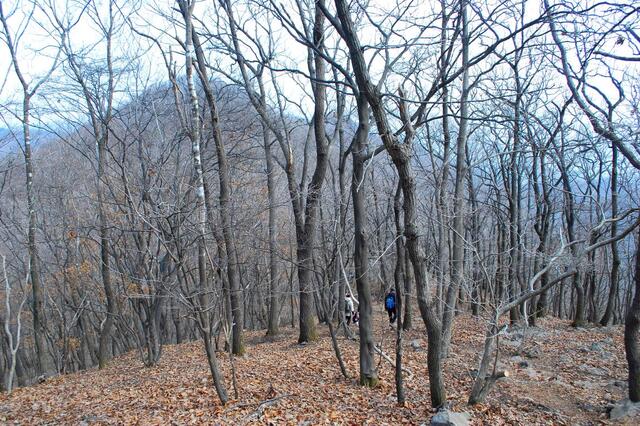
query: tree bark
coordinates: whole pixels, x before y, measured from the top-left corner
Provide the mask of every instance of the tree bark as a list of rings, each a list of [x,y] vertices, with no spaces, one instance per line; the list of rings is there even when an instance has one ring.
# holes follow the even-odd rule
[[[616,300],[618,297],[618,289],[619,285],[618,280],[620,261],[618,250],[618,246],[617,241],[611,244],[612,262],[610,277],[610,283],[606,309],[599,323],[603,326],[609,325],[612,321]],[[612,152],[611,187],[611,216],[616,217],[618,213],[618,174],[617,170],[618,156],[618,151],[615,145],[612,145]],[[611,223],[611,236],[613,237],[617,232],[617,222]]]
[[[405,297],[403,295],[403,288],[406,277],[404,272],[405,262],[405,250],[402,232],[401,215],[401,210],[402,206],[401,201],[402,188],[398,183],[394,199],[394,219],[396,235],[396,263],[394,271],[394,278],[396,290],[397,327],[396,342],[396,360],[395,379],[397,398],[398,404],[404,404],[405,400],[404,388],[402,372],[403,339],[403,315],[402,308]]]
[[[200,143],[201,139],[200,128],[200,109],[193,76],[194,62],[196,54],[193,43],[194,39],[194,31],[192,25],[192,15],[195,2],[191,0],[178,0],[178,4],[182,13],[185,24],[185,63],[189,98],[191,109],[191,124],[187,130],[192,143],[192,158],[196,181],[196,208],[198,224],[198,276],[199,286],[197,295],[196,314],[214,384],[219,398],[223,406],[228,400],[228,395],[218,368],[216,356],[211,343],[211,328],[209,286],[206,269],[206,231],[208,215],[205,199],[205,195]]]
[[[314,99],[314,109],[313,122],[316,151],[316,166],[311,180],[308,185],[307,198],[305,209],[304,230],[302,234],[298,236],[298,258],[299,266],[298,270],[300,305],[299,323],[300,327],[298,343],[312,341],[317,339],[313,302],[313,293],[312,279],[313,263],[312,258],[316,237],[317,219],[322,187],[328,165],[328,150],[325,131],[326,86],[324,82],[326,64],[320,53],[324,50],[324,26],[325,18],[321,8],[324,4],[324,0],[318,0],[315,9],[315,17],[313,29],[313,41],[316,52],[312,53],[314,66],[313,74],[315,78],[312,84]]]
[[[32,290],[32,302],[33,328],[37,359],[36,369],[38,375],[46,374],[53,367],[51,359],[47,352],[45,320],[45,305],[43,285],[41,281],[38,252],[36,241],[36,203],[33,185],[34,168],[32,158],[31,133],[31,99],[38,89],[48,76],[41,80],[30,90],[30,84],[26,79],[22,72],[16,51],[17,47],[9,29],[4,11],[0,2],[0,15],[5,41],[11,57],[11,64],[22,87],[23,94],[22,115],[21,120],[23,134],[26,187],[27,211],[28,221],[27,244],[30,266],[30,278]]]
[[[624,335],[625,352],[628,365],[628,373],[629,399],[633,402],[640,402],[640,232],[638,232],[636,243],[637,244],[635,260],[635,273],[634,280],[635,294],[626,317]]]
[[[371,293],[369,275],[369,256],[368,239],[366,227],[367,219],[365,196],[366,183],[365,174],[365,163],[368,157],[369,109],[366,100],[363,96],[358,96],[357,100],[358,116],[358,128],[354,139],[352,156],[353,162],[353,172],[351,188],[353,203],[355,233],[354,238],[355,249],[354,254],[355,277],[358,295],[360,320],[358,324],[360,333],[359,346],[360,378],[360,385],[374,387],[378,384],[378,377],[374,357],[374,348]]]
[[[464,259],[465,251],[464,247],[465,233],[465,204],[464,191],[467,171],[467,164],[466,155],[468,118],[469,76],[468,68],[469,54],[469,37],[466,7],[466,0],[462,0],[460,4],[460,10],[462,25],[462,65],[465,69],[462,76],[462,91],[460,101],[460,121],[456,146],[456,171],[454,197],[454,225],[452,243],[452,269],[451,282],[447,289],[442,325],[443,338],[442,345],[442,356],[447,358],[450,345],[454,316],[457,304],[456,300],[464,279]]]
[[[262,126],[266,168],[268,201],[268,226],[270,279],[269,286],[267,335],[270,336],[275,336],[279,334],[279,288],[278,284],[279,276],[278,271],[277,248],[276,211],[275,178],[274,173],[273,160],[271,152],[271,142],[269,137],[270,131],[264,123]]]
[[[192,31],[192,39],[199,71],[198,75],[204,90],[206,100],[209,107],[211,129],[216,149],[218,164],[219,192],[220,215],[224,245],[224,252],[219,254],[226,260],[226,268],[230,299],[232,320],[232,353],[236,355],[242,355],[245,351],[243,340],[244,314],[244,301],[237,268],[237,256],[234,242],[233,222],[231,216],[231,185],[228,161],[219,121],[219,114],[216,100],[208,76],[206,61],[199,39],[195,31]]]
[[[411,142],[415,134],[411,125],[405,120],[405,141],[401,144],[391,130],[379,90],[373,85],[367,69],[358,37],[354,29],[347,3],[343,0],[335,0],[337,12],[341,27],[341,35],[347,44],[359,91],[365,96],[369,103],[381,138],[398,172],[404,196],[403,208],[405,225],[404,233],[416,280],[418,303],[422,317],[427,329],[428,341],[428,365],[432,407],[440,407],[445,403],[446,397],[441,365],[441,324],[437,316],[430,296],[424,251],[417,229],[416,218],[416,201],[415,180],[410,162],[411,154]]]

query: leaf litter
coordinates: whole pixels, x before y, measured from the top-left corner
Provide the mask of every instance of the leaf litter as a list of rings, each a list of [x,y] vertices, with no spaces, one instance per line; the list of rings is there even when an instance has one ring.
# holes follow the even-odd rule
[[[426,334],[420,325],[405,333],[403,365],[414,374],[405,376],[406,405],[397,405],[393,366],[376,353],[380,383],[374,390],[358,386],[358,342],[339,335],[339,342],[350,379],[341,376],[326,326],[319,325],[319,341],[303,346],[295,344],[298,331],[288,328],[277,339],[265,339],[263,331],[246,332],[247,355],[235,358],[239,397],[221,407],[211,380],[202,344],[197,341],[164,347],[162,359],[156,367],[144,367],[135,351],[113,359],[107,367],[51,378],[40,384],[15,390],[10,396],[0,394],[0,424],[144,425],[247,424],[289,424],[293,425],[344,424],[382,425],[423,424],[432,416],[426,367]],[[524,329],[501,338],[499,367],[510,370],[511,377],[499,380],[484,403],[469,408],[466,402],[479,359],[484,335],[483,322],[466,315],[459,315],[456,320],[450,357],[444,363],[447,394],[452,410],[472,413],[472,424],[502,425],[541,424],[608,424],[607,408],[626,395],[626,363],[623,348],[623,328],[619,327],[573,329],[568,322],[552,318],[541,319],[539,327]],[[394,359],[395,330],[389,326],[383,313],[375,314],[374,334],[383,351]],[[231,396],[231,371],[227,354],[219,353],[218,358]]]

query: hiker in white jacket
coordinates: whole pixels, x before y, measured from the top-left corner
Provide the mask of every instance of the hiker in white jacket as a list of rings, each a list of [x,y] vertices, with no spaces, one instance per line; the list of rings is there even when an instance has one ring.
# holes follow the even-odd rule
[[[350,325],[352,318],[354,310],[354,304],[350,294],[347,293],[345,299],[345,316],[347,325]]]

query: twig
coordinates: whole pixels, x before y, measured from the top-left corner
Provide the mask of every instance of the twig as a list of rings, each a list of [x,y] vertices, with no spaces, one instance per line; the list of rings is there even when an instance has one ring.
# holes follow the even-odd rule
[[[266,400],[260,403],[254,412],[244,417],[242,421],[243,424],[247,424],[252,421],[260,419],[264,413],[265,409],[275,404],[279,400],[288,397],[293,396],[290,394],[286,394],[284,395],[278,396],[271,399]]]
[[[376,353],[377,353],[388,362],[395,368],[396,365],[394,361],[377,346],[374,346],[374,349]],[[413,378],[413,373],[408,369],[404,367],[402,367],[402,371],[408,374],[409,375],[409,379]]]

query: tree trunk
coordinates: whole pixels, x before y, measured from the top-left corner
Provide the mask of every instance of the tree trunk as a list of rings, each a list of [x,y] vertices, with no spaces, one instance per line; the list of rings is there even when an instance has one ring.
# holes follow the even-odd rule
[[[268,204],[268,224],[270,279],[269,286],[268,304],[269,308],[268,316],[267,331],[267,336],[275,336],[279,334],[279,295],[278,282],[279,278],[278,273],[277,246],[276,215],[275,181],[273,163],[273,159],[271,155],[271,142],[269,136],[269,130],[267,126],[263,124],[262,126],[265,157],[267,180]]]
[[[406,245],[403,244],[403,256],[404,262],[403,266],[404,276],[404,295],[405,293],[404,304],[403,329],[406,331],[411,329],[413,324],[412,320],[413,316],[412,290],[413,288],[414,278],[410,259],[407,253]]]
[[[27,204],[28,216],[28,247],[30,266],[30,277],[32,288],[32,298],[34,337],[36,347],[37,361],[37,375],[47,374],[52,367],[50,358],[47,352],[47,347],[45,338],[44,295],[40,275],[38,252],[36,241],[36,225],[35,200],[33,186],[33,178],[34,170],[32,160],[30,128],[30,97],[25,89],[24,95],[23,108],[23,126],[24,152],[26,179]]]
[[[36,203],[33,186],[34,167],[32,157],[30,118],[31,110],[31,99],[35,94],[42,83],[47,79],[48,75],[34,85],[33,89],[29,89],[30,84],[22,73],[17,54],[17,46],[20,36],[15,41],[12,37],[2,5],[0,3],[0,19],[4,33],[3,40],[6,44],[11,57],[11,64],[20,83],[23,91],[22,126],[23,133],[26,187],[28,226],[27,244],[30,266],[30,278],[32,289],[32,302],[33,328],[37,359],[36,371],[38,375],[47,374],[53,367],[52,360],[48,353],[46,341],[45,308],[45,302],[44,291],[40,275],[38,252],[36,241]],[[50,74],[57,63],[57,56],[49,73]],[[22,31],[27,31],[23,27]],[[24,22],[28,22],[29,18]]]
[[[209,109],[211,129],[216,149],[218,164],[219,192],[220,214],[223,239],[223,253],[220,253],[221,257],[226,260],[228,285],[229,289],[232,319],[232,353],[241,356],[244,352],[243,334],[244,320],[244,308],[243,295],[237,268],[237,256],[234,241],[233,222],[231,216],[231,207],[230,203],[231,187],[229,168],[224,142],[219,122],[219,116],[217,104],[208,76],[206,61],[199,39],[195,31],[192,31],[192,39],[199,71],[198,75],[202,84]]]
[[[328,164],[328,150],[325,131],[325,117],[326,87],[324,82],[325,78],[325,62],[321,55],[313,52],[314,72],[315,80],[312,80],[314,99],[314,109],[313,122],[316,150],[316,166],[311,180],[308,185],[307,200],[305,211],[304,230],[302,234],[298,236],[298,258],[299,266],[298,270],[300,306],[299,322],[300,326],[298,343],[316,340],[317,336],[313,304],[312,270],[313,266],[312,257],[315,243],[319,203],[321,196],[321,191]],[[315,9],[315,18],[313,30],[313,40],[315,49],[322,52],[324,48],[324,24],[325,18],[321,9],[324,5],[324,0],[318,0]]]
[[[405,227],[404,232],[409,253],[415,274],[419,308],[427,329],[428,341],[428,364],[431,402],[434,407],[440,407],[445,403],[446,397],[441,365],[441,325],[436,315],[429,291],[424,249],[419,238],[416,221],[416,201],[415,180],[410,162],[412,138],[415,134],[411,125],[406,120],[407,111],[403,112],[405,125],[405,141],[401,144],[391,130],[380,94],[371,81],[363,55],[359,40],[355,32],[346,0],[336,0],[336,11],[342,27],[341,35],[347,44],[357,83],[359,90],[368,100],[380,135],[387,151],[391,157],[398,173],[404,196],[403,204]]]
[[[454,223],[452,249],[452,269],[451,282],[447,289],[446,298],[443,315],[442,328],[443,337],[442,344],[442,356],[447,358],[452,334],[452,329],[457,299],[464,277],[464,264],[465,216],[464,212],[465,206],[464,192],[467,170],[466,150],[467,142],[468,112],[469,80],[468,64],[469,58],[469,36],[465,0],[460,2],[462,26],[462,66],[466,68],[462,76],[462,91],[460,101],[460,121],[458,135],[456,143],[456,172],[454,198]]]
[[[105,205],[103,189],[105,185],[104,178],[104,166],[106,155],[106,138],[104,135],[98,142],[98,164],[97,187],[97,194],[99,213],[101,273],[107,306],[106,317],[100,332],[98,355],[98,367],[101,369],[106,367],[108,361],[111,356],[111,335],[115,314],[115,295],[113,291],[111,280],[109,245],[109,234],[105,210]]]
[[[403,295],[403,286],[406,278],[404,273],[405,259],[405,249],[403,240],[401,218],[401,194],[402,188],[398,183],[394,199],[394,217],[396,236],[396,263],[394,273],[394,278],[396,290],[397,327],[396,342],[396,356],[395,379],[397,398],[398,404],[404,404],[405,400],[402,372],[403,338],[403,315],[402,308],[405,297]]]
[[[199,329],[202,336],[209,365],[215,387],[222,404],[226,404],[228,398],[222,377],[219,372],[216,357],[211,344],[211,328],[209,286],[206,269],[206,231],[208,215],[205,199],[205,195],[200,143],[201,138],[200,131],[200,109],[193,76],[194,60],[195,53],[193,43],[195,33],[192,26],[192,14],[195,3],[189,0],[180,0],[178,1],[185,23],[185,60],[188,90],[191,109],[191,125],[187,130],[192,143],[192,158],[196,181],[196,208],[198,224],[198,274],[199,286],[197,296],[196,311]]]
[[[374,357],[374,347],[372,313],[372,305],[369,275],[369,260],[368,239],[366,231],[367,217],[365,197],[366,182],[365,177],[365,162],[367,158],[368,146],[367,142],[369,133],[369,109],[364,97],[360,96],[357,101],[358,105],[358,127],[355,137],[352,156],[353,162],[353,174],[351,188],[353,202],[355,234],[354,239],[355,250],[354,255],[355,276],[358,295],[360,320],[358,324],[360,333],[359,346],[360,376],[360,385],[374,387],[378,384],[378,377]]]
[[[605,312],[600,321],[601,326],[607,326],[612,322],[615,303],[618,296],[618,289],[619,285],[618,280],[620,261],[618,250],[618,246],[617,241],[611,244],[612,264],[610,275],[610,283],[609,290]],[[616,217],[618,213],[618,187],[617,183],[618,179],[617,166],[618,155],[616,146],[612,145],[612,152],[611,188],[611,217]],[[615,220],[611,225],[611,236],[613,237],[617,232],[617,223]]]
[[[436,209],[438,226],[437,227],[438,248],[437,252],[438,260],[436,271],[437,281],[438,311],[439,315],[443,312],[445,298],[446,278],[449,262],[447,256],[449,245],[449,216],[447,210],[447,201],[449,176],[451,144],[451,135],[449,121],[449,88],[445,83],[449,65],[447,59],[447,30],[449,18],[446,8],[446,1],[440,0],[441,11],[440,58],[439,64],[442,84],[442,130],[443,142],[442,169],[437,180],[437,196]]]
[[[625,323],[624,337],[625,349],[628,366],[628,376],[629,398],[632,402],[640,402],[640,232],[638,232],[636,253],[634,282],[635,294],[632,303],[629,308]]]

